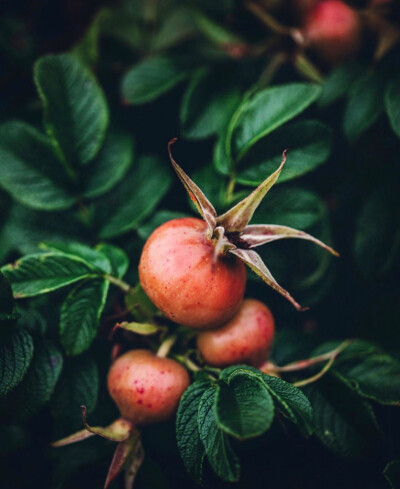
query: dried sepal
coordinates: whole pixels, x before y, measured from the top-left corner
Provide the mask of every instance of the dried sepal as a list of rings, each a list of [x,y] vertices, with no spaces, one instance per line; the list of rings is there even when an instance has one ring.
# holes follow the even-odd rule
[[[217,218],[217,225],[224,227],[226,233],[240,233],[247,225],[250,221],[255,211],[267,193],[276,182],[281,172],[286,160],[286,149],[283,153],[281,163],[278,169],[273,173],[263,182],[248,196],[222,215]]]
[[[278,284],[264,263],[261,258],[255,251],[251,250],[244,250],[236,248],[228,252],[235,255],[243,261],[247,265],[265,282],[275,290],[283,296],[293,304],[295,308],[301,311],[307,310],[309,308],[304,308],[298,304],[288,291],[287,291]]]
[[[124,485],[125,489],[132,489],[138,471],[144,459],[144,452],[142,444],[139,439],[138,443],[134,447],[131,454],[128,458],[126,463],[125,470]]]
[[[250,248],[254,248],[270,242],[282,239],[294,238],[308,240],[320,246],[336,256],[340,256],[335,250],[318,239],[305,232],[285,226],[277,225],[248,225],[243,230],[240,237]]]
[[[89,430],[83,429],[69,436],[51,443],[52,448],[53,447],[60,447],[72,444],[78,442],[82,441],[95,435],[96,434],[88,431]]]
[[[83,418],[83,423],[87,431],[94,434],[98,435],[111,441],[120,442],[127,440],[130,437],[134,430],[132,423],[122,418],[116,420],[107,427],[93,427],[88,424],[86,418],[86,406],[81,406]]]
[[[229,250],[235,248],[235,245],[231,243],[225,235],[225,229],[221,226],[217,226],[214,231],[214,236],[215,240],[213,260],[213,264],[215,264],[220,254],[225,253]]]
[[[140,436],[138,432],[134,432],[127,440],[123,441],[118,444],[113,457],[107,476],[104,488],[107,489],[120,472],[123,467],[131,460],[132,455],[136,453],[138,445],[141,445]],[[141,464],[136,468],[138,469]]]
[[[176,142],[177,138],[173,138],[168,144],[168,150],[170,159],[174,169],[196,207],[198,211],[206,223],[207,223],[209,236],[211,237],[216,226],[216,221],[217,215],[213,206],[201,190],[189,177],[182,169],[173,158],[171,150],[172,144]]]

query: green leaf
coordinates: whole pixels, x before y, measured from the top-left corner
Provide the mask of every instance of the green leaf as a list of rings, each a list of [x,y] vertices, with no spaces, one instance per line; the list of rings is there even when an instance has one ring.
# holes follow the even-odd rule
[[[184,217],[188,217],[188,214],[183,213],[174,211],[166,210],[160,210],[153,215],[152,218],[147,221],[138,228],[137,232],[140,237],[145,241],[150,236],[153,231],[164,223],[170,220]]]
[[[5,276],[0,271],[0,313],[7,314],[11,314],[13,310],[14,305],[14,301],[11,287],[9,282]]]
[[[389,81],[385,89],[384,98],[385,108],[389,118],[393,130],[400,138],[400,96],[398,88],[400,81],[400,73]]]
[[[122,81],[121,89],[123,98],[128,102],[132,104],[140,104],[152,101],[173,88],[187,76],[187,72],[176,60],[171,57],[162,55],[148,58],[140,62],[126,73]]]
[[[221,175],[228,176],[232,173],[232,162],[227,150],[227,131],[224,131],[219,137],[214,147],[213,158],[213,164],[215,168]]]
[[[136,334],[143,335],[151,335],[164,330],[165,331],[164,327],[149,323],[129,322],[121,322],[123,323],[118,323],[114,326],[114,330],[117,328],[121,328],[125,330]]]
[[[104,307],[107,296],[109,285],[108,281],[100,279],[95,279],[81,282],[72,290],[63,303],[61,308],[60,327],[60,334],[61,342],[65,349],[68,355],[78,355],[90,347],[91,343],[96,336],[100,317]]]
[[[229,120],[234,110],[239,103],[240,99],[240,95],[239,90],[232,85],[220,72],[201,69],[193,77],[183,97],[180,115],[182,130],[183,135],[187,138],[192,139],[198,139],[210,137],[214,134],[222,132]]]
[[[339,455],[357,457],[368,451],[379,440],[380,432],[377,426],[374,414],[369,403],[362,399],[356,391],[352,389],[348,381],[331,370],[316,383],[307,387],[305,391],[313,407],[316,433],[319,438],[326,446]]]
[[[129,259],[126,253],[121,249],[113,245],[105,243],[102,243],[98,245],[97,244],[96,249],[106,256],[109,261],[111,265],[111,273],[118,278],[122,278],[128,270],[129,264]]]
[[[0,397],[5,396],[21,382],[26,373],[32,358],[33,352],[33,342],[29,333],[22,329],[14,328],[10,334],[8,334],[6,338],[2,338],[2,342],[0,345]]]
[[[100,237],[108,239],[138,228],[145,218],[151,213],[168,190],[172,181],[168,165],[154,157],[148,156],[144,156],[139,159],[137,164],[120,185],[115,188],[113,192],[104,198],[99,204],[96,209],[97,220],[102,224],[100,232]]]
[[[240,184],[257,186],[280,165],[282,157],[282,152],[285,148],[289,148],[285,165],[277,183],[281,183],[301,176],[311,171],[326,161],[330,154],[332,147],[332,134],[330,128],[324,124],[313,120],[308,120],[291,123],[274,132],[251,148],[243,160],[236,179]]]
[[[240,468],[239,460],[230,445],[228,437],[217,425],[214,413],[214,403],[216,392],[215,387],[210,387],[202,395],[198,408],[197,420],[200,438],[204,446],[209,463],[216,474],[224,480],[233,482],[239,480]]]
[[[340,66],[332,71],[325,79],[322,86],[322,93],[318,101],[319,107],[326,107],[345,95],[353,83],[361,74],[364,68],[357,63],[351,62],[352,63]]]
[[[102,13],[101,9],[95,16],[91,23],[88,27],[82,39],[73,47],[72,52],[79,60],[83,64],[89,67],[93,66],[98,62],[99,54],[100,30],[100,20]]]
[[[67,176],[48,139],[31,126],[21,122],[14,121],[3,124],[0,128],[0,185],[17,201],[31,208],[41,210],[53,210],[66,209],[72,206],[76,199],[65,187]]]
[[[241,440],[258,436],[262,434],[268,430],[274,418],[274,405],[271,397],[264,383],[257,378],[242,371],[234,371],[229,377],[226,382],[222,381],[218,386],[215,398],[215,418],[216,422],[221,429],[227,433]]]
[[[153,49],[157,50],[169,48],[178,44],[193,36],[197,31],[196,23],[194,18],[192,9],[182,6],[177,8],[171,9],[168,16],[164,21],[161,27],[156,34],[152,46]]]
[[[41,57],[34,65],[34,79],[44,107],[45,123],[47,132],[69,163],[86,164],[96,156],[103,142],[109,119],[107,103],[103,93],[91,72],[79,62],[77,58],[68,54]]]
[[[318,85],[301,83],[293,83],[289,84],[263,89],[245,101],[236,124],[233,135],[234,148],[236,156],[239,161],[244,155],[255,143],[280,126],[302,112],[319,97],[321,93],[321,89]]]
[[[44,253],[28,255],[18,260],[13,264],[7,265],[1,270],[11,282],[15,298],[20,298],[33,296],[49,292],[73,283],[79,280],[97,275],[96,270],[81,259],[73,256],[56,253]]]
[[[400,460],[394,460],[389,463],[386,466],[383,472],[383,473],[385,477],[388,481],[392,489],[399,489],[400,487]]]
[[[32,361],[25,377],[22,382],[13,393],[11,398],[11,402],[15,407],[15,414],[18,419],[24,421],[36,415],[40,410],[50,399],[62,370],[63,359],[61,354],[51,341],[46,340],[38,344],[36,344]]]
[[[341,374],[355,384],[357,390],[360,394],[383,404],[400,405],[400,362],[389,355],[383,354],[374,354],[368,356],[363,359],[359,359],[349,363],[344,363],[338,367]]]
[[[350,141],[354,141],[377,120],[383,109],[383,82],[380,76],[377,72],[369,72],[360,76],[353,84],[349,93],[344,115],[343,126],[345,134]]]
[[[83,195],[87,198],[93,198],[98,197],[110,190],[125,176],[131,165],[133,160],[133,140],[128,134],[121,132],[109,132],[106,137],[104,144],[96,158],[87,169],[83,175],[84,183]]]
[[[111,273],[111,264],[107,257],[100,251],[92,248],[82,243],[76,242],[65,243],[61,242],[44,242],[39,246],[43,249],[58,252],[80,258],[90,266],[98,270],[107,273]]]
[[[197,415],[200,401],[204,393],[211,384],[207,381],[196,381],[190,385],[181,398],[176,419],[176,433],[178,449],[186,470],[196,483],[200,484],[202,480],[203,463],[205,455],[205,449],[200,438],[197,422]]]

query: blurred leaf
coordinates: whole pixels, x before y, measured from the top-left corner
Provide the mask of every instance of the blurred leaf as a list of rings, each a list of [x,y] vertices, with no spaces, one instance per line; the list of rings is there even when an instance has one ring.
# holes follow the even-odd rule
[[[68,355],[78,355],[88,349],[96,335],[101,314],[103,310],[107,296],[109,285],[109,281],[99,279],[84,281],[77,285],[69,294],[63,303],[61,308],[60,327],[60,339]]]
[[[57,253],[44,253],[28,255],[18,260],[14,263],[3,267],[2,271],[11,282],[15,299],[16,298],[28,297],[46,293],[68,285],[84,278],[93,277],[99,274],[96,270],[80,258]]]
[[[17,452],[23,448],[27,444],[28,438],[26,430],[23,427],[15,425],[11,425],[7,426],[0,426],[0,455],[5,456],[11,453]]]
[[[133,140],[128,134],[121,132],[109,132],[106,136],[104,144],[96,158],[86,170],[83,176],[84,184],[83,196],[90,199],[98,197],[110,190],[124,177],[132,164],[133,156]]]
[[[274,417],[274,405],[271,397],[265,385],[257,377],[250,375],[244,371],[237,370],[232,372],[226,380],[219,383],[215,398],[215,413],[217,426],[227,433],[241,440],[258,436],[262,434],[269,429]]]
[[[205,449],[200,438],[197,422],[197,415],[201,398],[210,385],[209,381],[204,381],[198,380],[189,386],[181,398],[176,419],[176,433],[178,449],[186,470],[196,483],[200,484],[202,480],[203,465],[205,454]]]
[[[101,225],[100,236],[103,238],[111,238],[125,233],[131,230],[137,229],[143,221],[153,210],[168,190],[172,180],[168,165],[154,157],[150,156],[144,156],[139,159],[133,169],[126,177],[120,185],[115,188],[113,192],[108,195],[100,202],[96,208],[96,214]]]
[[[314,411],[315,426],[317,435],[322,442],[338,455],[356,457],[362,455],[376,444],[380,437],[380,432],[377,426],[374,414],[369,403],[362,399],[344,378],[331,371],[316,383],[307,387],[305,391],[310,401]]]
[[[98,245],[97,244],[96,249],[105,255],[109,261],[112,269],[110,273],[118,278],[122,278],[125,274],[129,266],[129,259],[126,253],[121,249],[117,247],[106,243],[102,243]]]
[[[216,172],[214,166],[209,164],[210,165],[205,165],[200,169],[193,173],[193,181],[199,186],[218,212],[222,213],[226,208],[228,204],[227,199],[227,183],[226,179]],[[195,208],[190,201],[191,208]]]
[[[32,361],[25,377],[22,382],[13,393],[11,399],[12,406],[15,406],[14,414],[20,420],[24,421],[36,415],[45,404],[49,401],[51,397],[61,372],[63,361],[62,355],[49,339],[44,341],[36,344]]]
[[[152,218],[147,221],[138,228],[137,232],[140,237],[145,241],[150,236],[153,231],[164,223],[171,220],[184,217],[188,217],[188,215],[180,212],[165,210],[160,210],[153,215]]]
[[[385,477],[388,481],[392,489],[399,489],[400,487],[400,460],[394,460],[389,463],[386,466],[383,472],[383,473]]]
[[[232,85],[227,77],[222,76],[221,72],[202,69],[195,73],[191,80],[183,98],[180,113],[180,117],[183,135],[187,138],[192,139],[199,139],[209,137],[216,133],[221,133],[227,124],[234,110],[239,103],[240,99],[240,95],[239,90]]]
[[[321,89],[318,85],[302,83],[293,83],[264,89],[256,93],[245,101],[240,111],[240,115],[236,122],[233,134],[233,147],[239,161],[255,143],[276,129],[283,124],[302,112],[319,97],[321,93]]]
[[[33,342],[29,333],[22,329],[18,328],[14,328],[6,337],[2,337],[2,341],[0,345],[0,397],[4,396],[14,389],[21,381],[24,377],[30,364],[33,353]]]
[[[352,85],[348,97],[344,115],[343,126],[344,132],[348,139],[353,142],[378,119],[383,109],[383,81],[379,73],[375,72],[369,72],[360,76]]]
[[[214,403],[216,392],[215,387],[211,387],[203,393],[199,404],[197,417],[199,434],[205,449],[208,461],[215,473],[224,480],[233,482],[238,480],[240,472],[239,460],[232,449],[227,435],[218,427],[214,413]]]
[[[187,72],[174,58],[159,55],[141,61],[125,74],[121,84],[122,97],[128,102],[132,104],[140,104],[152,101],[173,88],[187,76]]]
[[[100,18],[103,13],[101,9],[94,18],[88,27],[84,35],[72,49],[72,54],[76,56],[81,63],[86,66],[91,67],[97,63],[99,58],[100,27]]]
[[[72,206],[76,199],[65,187],[67,177],[48,139],[31,126],[22,122],[15,121],[3,124],[0,128],[0,185],[16,200],[33,209],[46,210],[66,209]]]
[[[152,46],[154,50],[166,49],[176,45],[193,36],[198,31],[192,9],[182,6],[178,7],[170,11],[169,15],[164,21],[161,27],[155,36]]]
[[[14,301],[11,287],[9,282],[5,276],[0,272],[0,314],[8,314],[12,313],[14,306]]]
[[[213,159],[213,163],[216,170],[222,175],[226,176],[231,175],[232,171],[232,162],[229,154],[227,148],[227,130],[222,132],[214,146]]]
[[[288,148],[287,160],[277,183],[281,183],[301,176],[313,170],[318,166],[326,161],[330,154],[332,146],[332,136],[330,128],[324,124],[313,120],[308,120],[291,123],[274,132],[251,148],[242,161],[236,179],[240,184],[257,186],[270,174],[279,167],[284,149]]]
[[[400,75],[397,75],[390,80],[387,85],[385,90],[384,97],[385,106],[392,128],[399,138],[400,136],[400,94],[398,89],[400,82]]]
[[[36,62],[34,69],[35,82],[44,107],[46,130],[67,161],[71,164],[75,163],[86,164],[96,156],[103,142],[109,119],[107,103],[104,95],[91,72],[79,62],[77,58],[68,54],[62,54],[43,57]]]
[[[318,106],[324,108],[333,103],[345,95],[353,83],[360,75],[363,71],[364,67],[354,61],[350,63],[340,66],[332,71],[324,81],[322,87],[322,94],[318,101]]]

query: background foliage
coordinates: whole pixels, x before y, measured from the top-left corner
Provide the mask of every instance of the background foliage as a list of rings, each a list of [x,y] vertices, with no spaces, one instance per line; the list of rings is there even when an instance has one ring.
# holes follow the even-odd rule
[[[214,384],[199,375],[186,393],[179,408],[176,439],[174,421],[143,430],[146,457],[136,487],[157,488],[193,487],[202,479],[205,487],[224,487],[241,477],[234,487],[311,487],[378,488],[399,487],[399,404],[400,400],[399,249],[400,50],[398,45],[374,60],[375,38],[366,36],[363,50],[355,62],[332,69],[269,30],[242,2],[197,0],[188,1],[50,2],[2,2],[0,28],[0,59],[5,68],[1,77],[0,178],[0,331],[1,487],[101,488],[114,445],[98,438],[55,450],[48,443],[82,428],[80,405],[86,404],[91,424],[107,424],[118,415],[104,387],[112,349],[110,333],[115,322],[129,317],[140,290],[127,297],[114,283],[122,278],[134,287],[137,283],[137,266],[143,244],[153,229],[167,219],[196,214],[170,167],[166,150],[169,139],[178,136],[174,156],[221,212],[256,186],[278,166],[283,148],[289,148],[286,166],[277,184],[254,215],[253,223],[283,224],[307,231],[341,251],[340,260],[305,242],[271,243],[260,252],[274,275],[310,311],[299,313],[250,274],[247,295],[266,301],[275,315],[278,333],[272,359],[279,365],[328,351],[347,338],[360,338],[342,354],[326,377],[302,390],[249,368],[225,369]],[[150,337],[119,331],[113,337],[125,348],[155,345]],[[295,24],[295,13],[277,2],[275,14],[282,23]],[[398,26],[399,16],[395,4],[389,16]]]

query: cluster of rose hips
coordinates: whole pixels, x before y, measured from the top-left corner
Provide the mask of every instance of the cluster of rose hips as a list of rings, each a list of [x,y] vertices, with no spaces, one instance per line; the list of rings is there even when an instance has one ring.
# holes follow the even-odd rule
[[[278,284],[253,248],[272,241],[287,238],[298,238],[311,241],[336,254],[330,247],[304,232],[278,225],[248,225],[257,206],[278,178],[286,159],[285,152],[279,168],[246,198],[218,218],[212,205],[202,192],[173,159],[170,151],[172,165],[199,211],[203,219],[189,217],[171,220],[158,227],[147,240],[143,249],[139,266],[139,277],[141,286],[155,306],[171,321],[180,325],[198,330],[197,347],[203,361],[209,366],[216,368],[239,364],[247,364],[262,369],[267,362],[274,335],[274,318],[268,307],[256,299],[243,299],[246,285],[246,264],[268,284],[287,299],[298,309],[303,308]],[[84,410],[84,421],[86,429],[56,443],[57,446],[79,441],[95,433],[119,443],[107,479],[106,488],[129,458],[132,478],[143,456],[137,427],[166,420],[176,411],[180,398],[190,383],[188,372],[178,361],[165,357],[166,353],[162,345],[157,353],[142,349],[128,351],[115,359],[108,374],[108,390],[122,416],[107,428],[90,427],[87,423]]]

